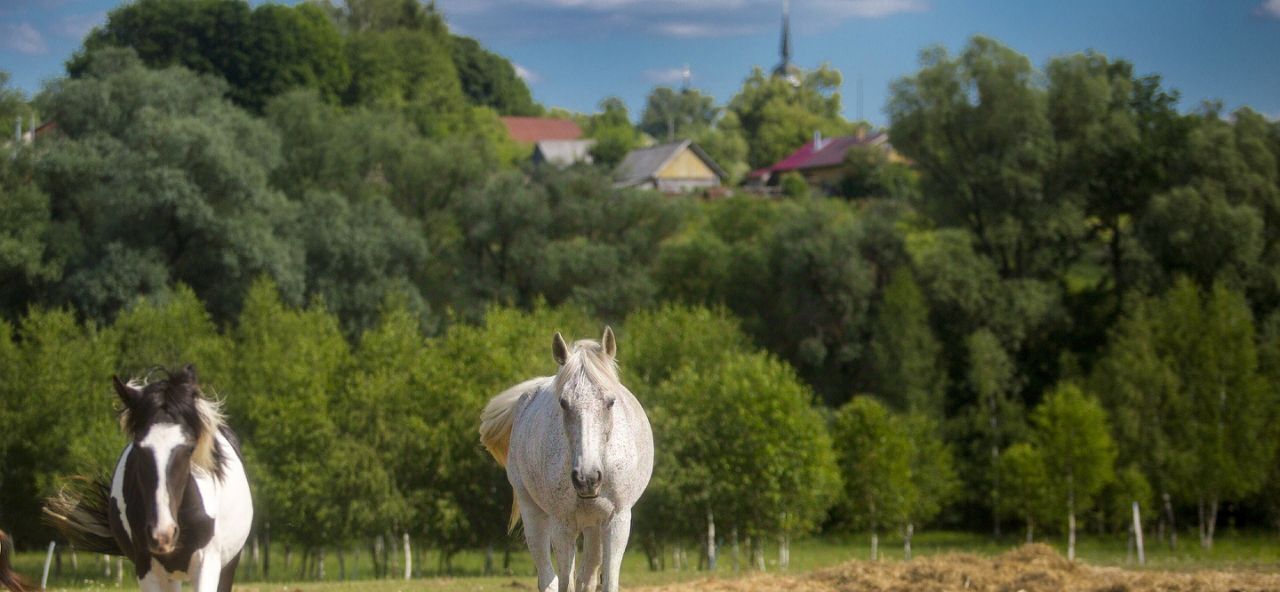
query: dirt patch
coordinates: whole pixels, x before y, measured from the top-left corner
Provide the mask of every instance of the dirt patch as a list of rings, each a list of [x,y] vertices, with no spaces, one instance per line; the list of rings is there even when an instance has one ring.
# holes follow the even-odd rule
[[[954,591],[977,592],[1046,592],[1066,590],[1088,592],[1247,592],[1280,591],[1280,574],[1248,571],[1201,571],[1184,573],[1099,567],[1069,562],[1047,545],[1032,544],[992,557],[963,554],[947,554],[917,559],[909,562],[878,562],[856,561],[806,574],[792,575],[765,574],[729,579],[713,579],[642,589],[647,592],[930,592]]]

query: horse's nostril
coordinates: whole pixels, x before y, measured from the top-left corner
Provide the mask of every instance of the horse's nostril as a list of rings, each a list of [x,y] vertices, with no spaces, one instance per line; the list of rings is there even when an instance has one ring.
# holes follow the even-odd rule
[[[574,484],[581,484],[580,472],[576,469],[571,470],[571,478]]]
[[[595,472],[594,479],[594,483],[599,484],[602,480],[602,471],[600,470],[596,470]]]

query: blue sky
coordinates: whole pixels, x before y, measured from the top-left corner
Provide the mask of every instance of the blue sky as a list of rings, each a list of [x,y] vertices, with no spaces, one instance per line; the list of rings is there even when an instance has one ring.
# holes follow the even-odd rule
[[[1133,62],[1139,73],[1161,73],[1168,86],[1182,91],[1182,108],[1191,110],[1203,100],[1220,99],[1231,109],[1246,104],[1272,117],[1280,117],[1280,0],[792,0],[793,61],[806,69],[826,62],[844,73],[844,106],[846,117],[858,117],[857,80],[862,80],[863,116],[878,125],[887,121],[883,111],[891,80],[915,72],[920,49],[939,43],[955,52],[974,34],[989,35],[1028,55],[1038,67],[1052,57],[1091,49]],[[589,112],[604,96],[620,95],[637,115],[649,90],[657,84],[679,85],[681,68],[690,66],[694,86],[726,102],[753,66],[772,67],[777,61],[781,0],[436,0],[454,31],[474,37],[517,64],[539,102]],[[42,80],[60,76],[64,60],[79,46],[80,38],[121,0],[0,0],[0,68],[13,73],[13,84],[30,93],[38,90]]]

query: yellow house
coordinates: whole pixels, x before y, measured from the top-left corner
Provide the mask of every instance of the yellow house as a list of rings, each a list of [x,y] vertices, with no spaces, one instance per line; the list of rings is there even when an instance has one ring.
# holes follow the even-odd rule
[[[634,187],[655,189],[668,193],[680,193],[720,186],[727,174],[699,147],[690,140],[684,140],[630,151],[615,171],[615,187]]]

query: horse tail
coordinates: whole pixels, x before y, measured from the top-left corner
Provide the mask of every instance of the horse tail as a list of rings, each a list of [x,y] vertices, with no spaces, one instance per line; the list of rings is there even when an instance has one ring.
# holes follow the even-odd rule
[[[494,397],[483,410],[479,430],[481,442],[501,466],[506,466],[511,435],[518,405],[520,401],[536,392],[550,379],[544,377],[529,380],[512,387]],[[509,521],[509,531],[514,529],[520,518],[518,501],[513,497],[512,511]]]
[[[12,569],[11,557],[14,550],[10,538],[4,531],[0,530],[0,586],[1,586],[13,592],[26,592],[28,589],[26,581]]]
[[[43,510],[45,522],[56,530],[78,549],[86,551],[110,555],[124,555],[110,529],[108,516],[110,489],[107,479],[103,477],[95,479],[77,477],[59,490],[57,494],[46,499]]]

